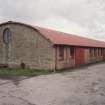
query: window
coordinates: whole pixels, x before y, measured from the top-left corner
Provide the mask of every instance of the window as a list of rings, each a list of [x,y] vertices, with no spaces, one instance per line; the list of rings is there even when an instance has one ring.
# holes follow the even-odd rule
[[[61,46],[59,48],[59,54],[60,60],[63,60],[64,58],[64,48],[65,47]]]
[[[75,50],[75,48],[74,47],[70,47],[70,55],[73,59],[74,58]]]
[[[98,56],[102,55],[101,54],[101,49],[98,49]]]
[[[6,28],[3,32],[3,41],[5,44],[9,44],[9,43],[11,40],[11,32],[9,28]]]
[[[103,53],[103,52],[102,48],[101,51],[101,57]]]
[[[97,50],[98,49],[94,48],[94,56],[97,56]]]
[[[91,58],[94,54],[93,53],[93,49],[91,48],[90,47],[89,51]]]
[[[98,56],[98,48],[96,48],[96,56]]]

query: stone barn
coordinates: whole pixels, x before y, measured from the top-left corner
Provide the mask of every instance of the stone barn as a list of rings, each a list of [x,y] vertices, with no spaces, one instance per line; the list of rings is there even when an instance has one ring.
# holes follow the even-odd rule
[[[61,69],[74,67],[87,64],[90,63],[97,62],[105,60],[105,42],[89,39],[73,35],[48,29],[35,26],[36,27],[32,26],[22,23],[9,21],[10,22],[7,22],[0,24],[0,66],[14,67],[29,68],[51,70]]]

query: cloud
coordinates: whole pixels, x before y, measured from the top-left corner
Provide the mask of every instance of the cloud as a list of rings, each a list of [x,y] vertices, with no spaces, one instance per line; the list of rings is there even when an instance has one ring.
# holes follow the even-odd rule
[[[78,35],[82,35],[85,36],[89,34],[89,29],[85,28],[78,24],[74,22],[58,16],[54,16],[56,17],[51,18],[53,17],[50,17],[43,21],[43,20],[35,24],[43,27],[45,27],[49,28],[60,31],[74,34]]]
[[[2,22],[10,20],[24,22],[29,24],[38,25],[66,32],[80,35],[93,38],[96,39],[103,40],[105,41],[104,33],[105,29],[104,27],[105,25],[105,12],[104,14],[105,8],[105,1],[103,0],[0,0],[0,21]]]

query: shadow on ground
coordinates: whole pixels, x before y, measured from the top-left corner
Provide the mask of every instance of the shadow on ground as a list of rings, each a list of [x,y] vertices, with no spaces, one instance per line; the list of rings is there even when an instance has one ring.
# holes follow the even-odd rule
[[[18,86],[20,83],[20,81],[31,78],[31,77],[18,76],[0,76],[0,80],[7,80],[7,82],[0,83],[0,87],[1,86],[5,84],[10,84],[8,83],[13,82],[14,85]]]

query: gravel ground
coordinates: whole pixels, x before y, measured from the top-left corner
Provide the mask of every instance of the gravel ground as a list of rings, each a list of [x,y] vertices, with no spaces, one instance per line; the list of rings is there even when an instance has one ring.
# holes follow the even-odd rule
[[[75,71],[69,72],[58,73],[49,75],[35,77],[29,78],[22,77],[20,78],[7,78],[1,77],[0,80],[0,105],[105,105],[105,63],[100,63],[102,64],[98,64],[82,68],[76,69]]]

